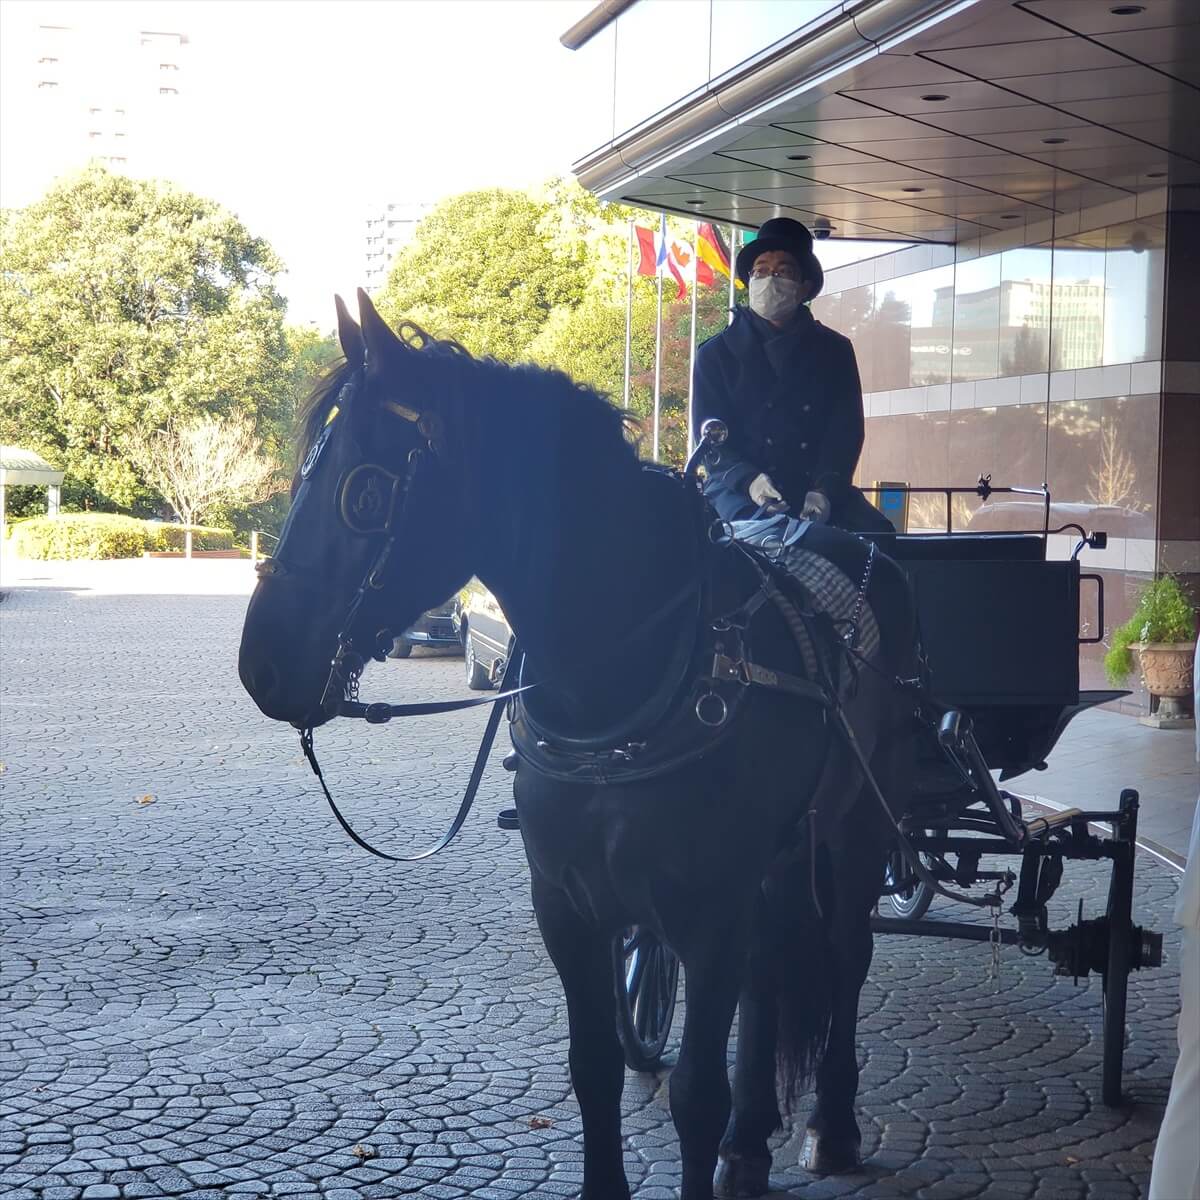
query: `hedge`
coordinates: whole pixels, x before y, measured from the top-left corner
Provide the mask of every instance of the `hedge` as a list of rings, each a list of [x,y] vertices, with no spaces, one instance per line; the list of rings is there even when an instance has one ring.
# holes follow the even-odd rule
[[[106,559],[140,557],[144,551],[183,549],[186,527],[114,514],[98,513],[71,513],[31,518],[14,530],[10,539],[12,550],[17,557],[28,559]],[[193,549],[230,549],[233,543],[233,531],[193,526]]]

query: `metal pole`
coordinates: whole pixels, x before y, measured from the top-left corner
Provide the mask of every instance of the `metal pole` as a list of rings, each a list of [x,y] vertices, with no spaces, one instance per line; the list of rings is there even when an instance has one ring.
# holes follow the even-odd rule
[[[193,557],[193,534],[191,529],[185,530],[185,558],[189,560]]]
[[[652,440],[652,458],[656,463],[659,459],[660,421],[662,338],[662,314],[663,262],[657,263],[657,306],[655,363]],[[662,244],[665,249],[666,229],[665,211],[661,216],[661,230]]]
[[[631,217],[628,224],[628,261],[627,284],[627,305],[625,329],[624,392],[623,407],[628,412],[630,405],[631,373],[631,339],[634,248],[634,222]]]
[[[250,537],[250,552],[252,565],[257,564],[258,560],[258,530],[252,530]]]
[[[687,415],[687,435],[686,442],[689,459],[694,448],[693,428],[694,379],[697,344],[697,329],[698,261],[699,224],[694,222],[692,257],[692,282],[690,343]]]
[[[737,228],[731,224],[730,229],[729,252],[729,288],[727,324],[731,324],[733,319],[733,312],[735,304],[735,276],[736,242]]]

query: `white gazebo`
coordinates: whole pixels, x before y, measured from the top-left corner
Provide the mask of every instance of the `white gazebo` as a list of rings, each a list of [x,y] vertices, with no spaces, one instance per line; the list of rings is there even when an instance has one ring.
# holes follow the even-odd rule
[[[7,485],[39,485],[47,487],[48,514],[55,515],[59,510],[61,486],[64,475],[63,471],[55,469],[35,452],[18,447],[3,445],[0,449],[0,531],[5,527],[5,494]]]

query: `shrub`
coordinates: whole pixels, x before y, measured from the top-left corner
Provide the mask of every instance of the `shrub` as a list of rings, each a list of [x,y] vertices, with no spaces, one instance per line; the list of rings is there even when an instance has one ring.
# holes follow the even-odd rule
[[[33,518],[22,523],[14,532],[11,539],[13,552],[19,557],[30,559],[109,559],[141,556],[146,544],[146,523],[134,518],[115,514],[93,513],[77,513]]]
[[[190,529],[193,535],[193,550],[225,550],[233,548],[234,534],[232,530],[201,526],[188,526],[149,521],[145,522],[147,538],[146,548],[153,551],[184,551],[186,532]]]
[[[1133,615],[1129,620],[1113,632],[1110,647],[1104,658],[1106,674],[1110,682],[1117,686],[1123,683],[1134,668],[1130,647],[1139,642],[1190,642],[1196,636],[1193,609],[1178,580],[1167,574],[1144,585]]]
[[[118,514],[92,513],[74,513],[31,518],[22,522],[13,532],[10,539],[14,555],[29,559],[108,559],[138,557],[145,551],[183,551],[188,527],[138,519]],[[232,549],[234,536],[232,530],[203,527],[192,527],[194,549]]]

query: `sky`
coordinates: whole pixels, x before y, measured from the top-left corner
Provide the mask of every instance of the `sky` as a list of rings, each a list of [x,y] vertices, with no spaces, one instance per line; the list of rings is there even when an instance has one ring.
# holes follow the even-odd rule
[[[19,92],[36,24],[87,24],[96,34],[119,23],[187,33],[191,40],[184,79],[190,126],[175,181],[222,203],[274,246],[289,270],[282,282],[292,321],[332,325],[332,294],[360,285],[364,217],[370,208],[387,201],[431,201],[475,186],[525,186],[568,171],[571,162],[593,147],[580,145],[569,103],[572,55],[557,39],[591,4],[582,0],[207,0],[5,0],[0,6],[0,205],[22,205],[36,198],[50,181],[37,175],[29,153],[28,103]]]
[[[532,185],[570,170],[570,164],[595,147],[581,142],[576,59],[559,42],[560,35],[593,6],[594,0],[1,0],[0,5],[0,206],[22,206],[37,198],[52,180],[39,161],[39,131],[30,119],[37,25],[58,23],[85,28],[94,51],[121,29],[185,32],[190,40],[182,76],[180,133],[170,177],[186,188],[220,201],[274,247],[288,269],[279,283],[289,302],[289,321],[333,327],[333,293],[351,294],[362,282],[364,219],[369,210],[390,201],[428,202],[474,187]],[[866,256],[856,244],[827,242],[819,255],[827,266]],[[101,51],[94,56],[102,65],[113,57]]]

